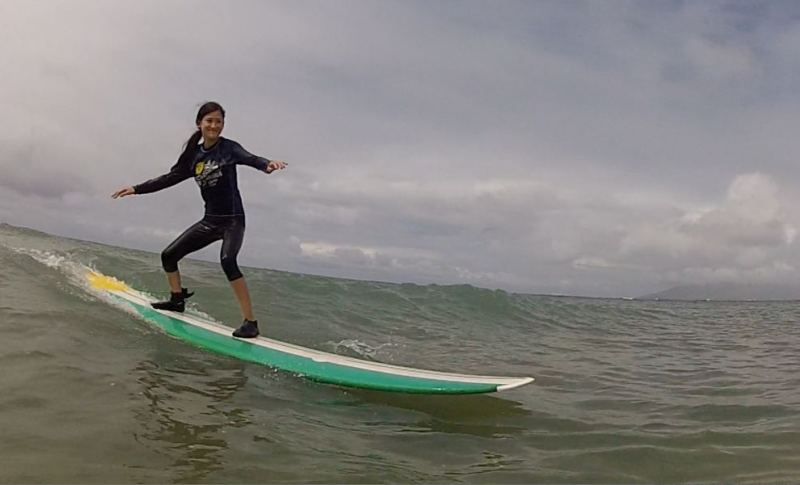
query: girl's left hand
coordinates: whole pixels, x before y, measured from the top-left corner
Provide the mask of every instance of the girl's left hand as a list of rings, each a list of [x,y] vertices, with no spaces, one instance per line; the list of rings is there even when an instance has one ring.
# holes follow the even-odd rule
[[[265,171],[269,174],[270,173],[276,170],[281,170],[285,168],[288,164],[285,162],[277,160],[273,160],[269,162],[267,167]]]

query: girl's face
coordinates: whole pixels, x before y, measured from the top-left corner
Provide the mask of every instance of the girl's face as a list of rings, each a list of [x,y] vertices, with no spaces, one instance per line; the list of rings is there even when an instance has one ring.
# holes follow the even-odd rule
[[[218,139],[224,127],[224,117],[220,111],[215,111],[205,115],[197,126],[201,131],[202,136],[205,143],[212,144]]]

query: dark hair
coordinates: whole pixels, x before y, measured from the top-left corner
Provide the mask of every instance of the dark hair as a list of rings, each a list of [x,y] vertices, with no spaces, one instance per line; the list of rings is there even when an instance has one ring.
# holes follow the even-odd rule
[[[188,167],[197,151],[202,134],[198,128],[189,138],[184,146],[184,149],[173,169],[184,167]],[[225,117],[225,110],[218,102],[205,102],[199,109],[196,118],[196,124],[199,125],[203,118],[208,114],[219,110],[222,114],[223,120]]]

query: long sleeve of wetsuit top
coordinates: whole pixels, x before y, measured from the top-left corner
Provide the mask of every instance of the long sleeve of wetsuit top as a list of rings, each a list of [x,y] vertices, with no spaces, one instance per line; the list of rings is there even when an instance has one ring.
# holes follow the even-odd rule
[[[233,158],[237,164],[241,164],[250,166],[265,172],[268,165],[271,160],[254,155],[245,150],[239,143],[233,141],[232,150]]]
[[[136,194],[143,194],[152,193],[175,185],[193,176],[191,172],[185,168],[181,167],[177,164],[172,167],[168,173],[144,182],[133,187]]]

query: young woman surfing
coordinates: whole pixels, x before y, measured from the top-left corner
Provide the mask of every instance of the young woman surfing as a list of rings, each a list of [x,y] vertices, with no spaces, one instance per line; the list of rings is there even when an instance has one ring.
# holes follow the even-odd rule
[[[243,318],[243,324],[233,332],[234,337],[251,338],[259,335],[258,323],[253,313],[250,297],[245,280],[237,264],[237,256],[242,244],[245,226],[244,210],[237,183],[236,165],[247,165],[268,173],[286,168],[286,162],[258,157],[246,151],[236,142],[220,136],[224,127],[225,111],[219,103],[209,102],[201,106],[196,117],[197,131],[191,136],[178,160],[168,173],[134,186],[122,187],[111,195],[114,199],[130,195],[152,193],[175,185],[189,178],[194,177],[205,203],[205,216],[185,231],[161,253],[163,267],[167,274],[171,295],[169,300],[152,304],[153,308],[182,312],[185,308],[185,299],[194,294],[182,287],[177,262],[188,254],[199,250],[218,240],[223,240],[220,257],[223,270],[233,289],[239,303]]]

